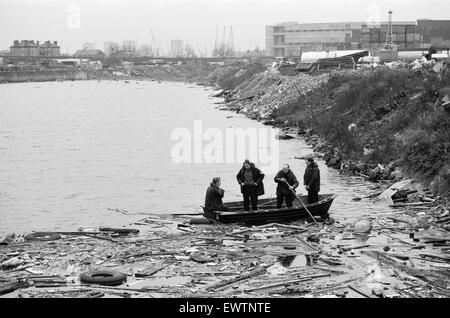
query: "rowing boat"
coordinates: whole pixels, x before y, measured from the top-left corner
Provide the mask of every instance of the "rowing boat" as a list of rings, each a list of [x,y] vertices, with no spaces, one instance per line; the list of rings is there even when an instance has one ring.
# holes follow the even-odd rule
[[[258,210],[254,211],[244,211],[243,205],[243,201],[237,201],[225,203],[226,206],[229,207],[229,211],[208,211],[203,208],[204,214],[205,217],[216,222],[227,224],[232,223],[260,224],[269,223],[289,222],[297,220],[310,218],[308,213],[305,208],[297,198],[293,202],[293,206],[289,208],[288,207],[276,208],[276,200],[272,199],[262,199],[258,200]],[[315,218],[319,217],[322,219],[327,218],[329,209],[333,201],[338,196],[334,194],[323,194],[319,196],[319,201],[312,204],[308,204],[306,195],[302,196],[298,196],[309,211]]]

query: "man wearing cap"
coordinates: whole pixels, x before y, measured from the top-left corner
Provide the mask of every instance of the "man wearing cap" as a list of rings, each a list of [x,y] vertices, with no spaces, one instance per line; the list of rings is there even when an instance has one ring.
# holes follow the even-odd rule
[[[320,172],[319,168],[317,164],[313,158],[308,158],[307,162],[307,166],[305,170],[304,177],[304,183],[305,187],[308,192],[308,204],[310,204],[318,202],[318,194],[320,190]]]
[[[293,200],[295,196],[293,191],[298,187],[299,183],[295,175],[288,164],[284,164],[283,169],[278,172],[274,179],[274,181],[278,184],[276,192],[277,198],[277,208],[281,208],[284,200],[287,207],[293,207]]]
[[[264,175],[259,169],[255,167],[255,164],[246,159],[243,164],[243,167],[241,168],[236,176],[236,178],[241,188],[241,193],[243,194],[244,208],[245,212],[250,210],[250,201],[252,206],[252,210],[257,210],[258,196],[263,195],[264,193],[264,186],[262,181],[264,177]]]

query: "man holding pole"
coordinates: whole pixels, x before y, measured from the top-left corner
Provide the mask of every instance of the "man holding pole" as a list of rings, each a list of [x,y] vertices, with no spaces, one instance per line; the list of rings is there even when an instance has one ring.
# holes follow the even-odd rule
[[[300,197],[296,194],[295,189],[299,184],[294,174],[290,169],[288,164],[284,164],[283,169],[277,173],[274,179],[277,184],[278,182],[277,191],[277,208],[281,208],[283,201],[285,198],[287,208],[292,207],[292,203],[295,198],[299,201],[307,213],[317,226],[320,226],[316,220],[307,207],[303,202]]]
[[[286,201],[286,207],[293,207],[293,200],[295,197],[294,193],[296,188],[298,187],[299,183],[295,175],[290,168],[288,164],[284,164],[283,169],[278,172],[274,179],[274,181],[278,184],[276,192],[277,198],[277,208],[281,208],[283,201]]]

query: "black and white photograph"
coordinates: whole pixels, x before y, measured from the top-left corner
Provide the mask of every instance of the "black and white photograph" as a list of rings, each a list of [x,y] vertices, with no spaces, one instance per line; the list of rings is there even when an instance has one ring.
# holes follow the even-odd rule
[[[143,298],[155,305],[165,300],[167,314],[194,314],[199,317],[239,313],[281,313],[282,307],[325,298],[355,299],[450,298],[450,2],[446,0],[315,0],[0,0],[0,298]]]

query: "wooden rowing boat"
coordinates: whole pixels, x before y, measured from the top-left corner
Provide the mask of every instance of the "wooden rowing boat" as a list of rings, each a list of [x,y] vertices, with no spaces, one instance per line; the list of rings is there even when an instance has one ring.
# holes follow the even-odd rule
[[[207,211],[203,209],[205,217],[211,220],[222,223],[236,223],[240,222],[248,224],[259,224],[270,223],[289,222],[297,220],[310,218],[308,213],[299,200],[296,198],[293,202],[293,207],[290,208],[284,207],[278,209],[276,206],[276,200],[272,199],[262,199],[258,200],[258,205],[259,209],[256,211],[244,211],[243,206],[243,201],[237,201],[225,203],[226,206],[229,207],[229,211]],[[334,194],[323,194],[319,196],[319,202],[312,204],[307,204],[307,196],[298,196],[302,201],[311,214],[315,217],[324,218],[328,216],[328,211],[333,201],[338,196]]]

